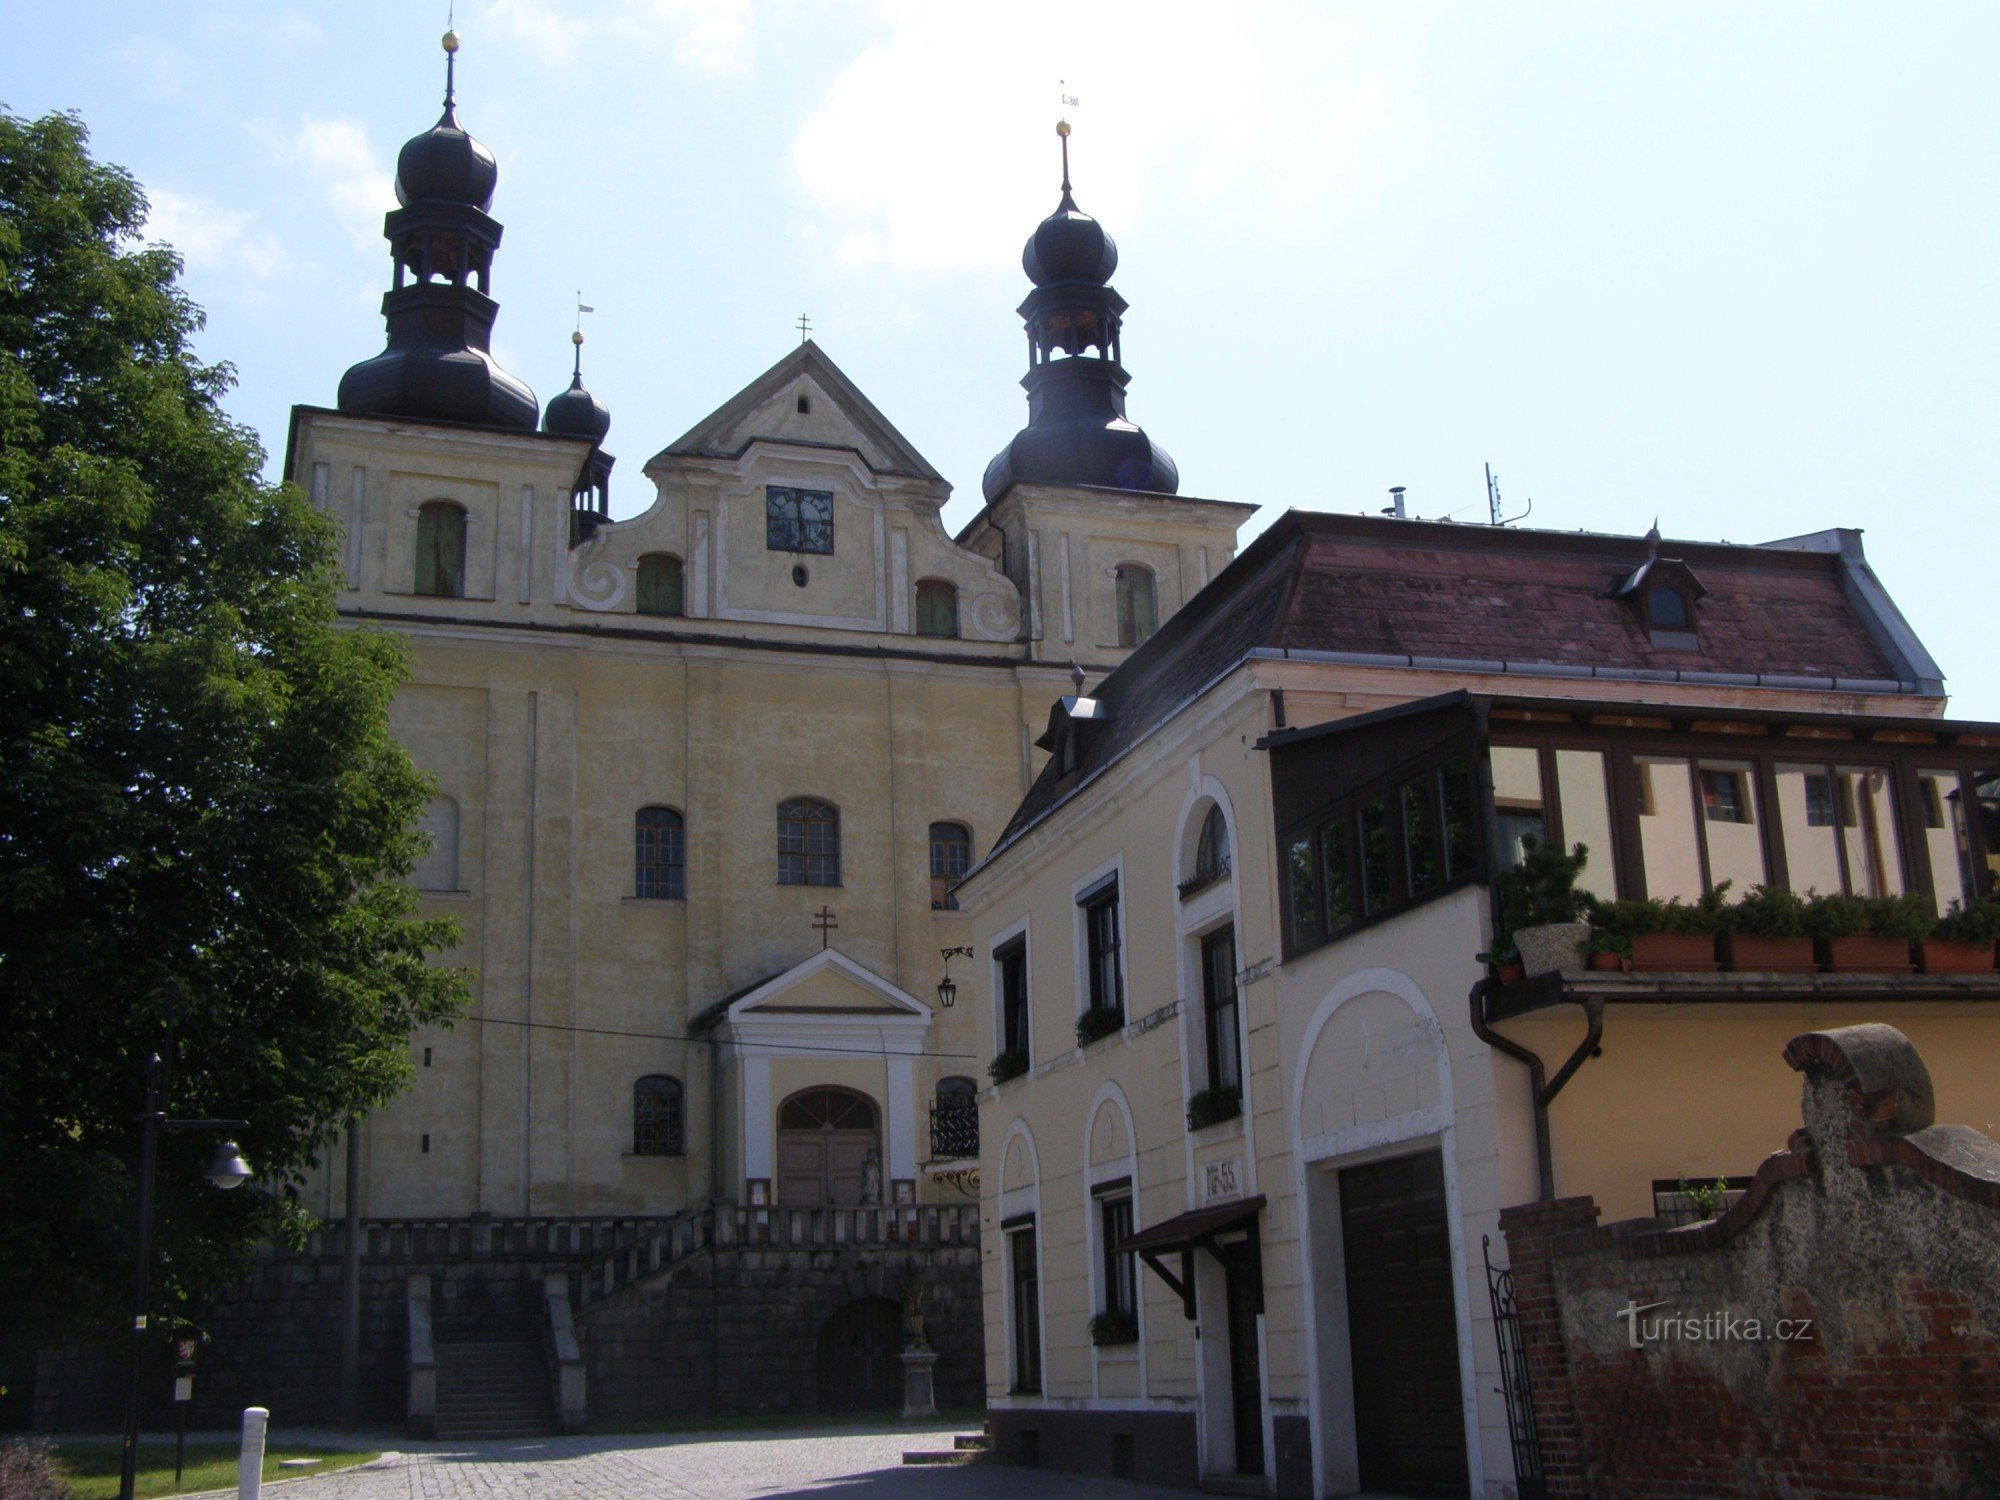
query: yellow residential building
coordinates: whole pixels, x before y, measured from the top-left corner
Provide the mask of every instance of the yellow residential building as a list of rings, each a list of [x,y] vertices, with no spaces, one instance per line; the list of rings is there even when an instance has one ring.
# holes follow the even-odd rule
[[[1483,961],[1495,938],[1494,882],[1530,835],[1591,850],[1582,883],[1607,898],[1697,898],[1727,881],[1959,899],[1991,893],[2000,863],[2000,726],[1944,721],[1941,679],[1845,531],[1745,548],[1293,512],[1263,534],[1120,669],[1058,703],[1043,734],[1052,760],[962,890],[997,1082],[981,1095],[989,1407],[1002,1460],[1277,1495],[1515,1494],[1518,1483],[1484,1249],[1504,1205],[1588,1192],[1612,1215],[1675,1215],[1685,1187],[1747,1172],[1796,1125],[1796,1103],[1769,1063],[1789,1035],[1844,1021],[1893,1020],[1931,1059],[1951,1118],[2000,1115],[2000,975],[1920,973],[1554,972],[1498,986]]]

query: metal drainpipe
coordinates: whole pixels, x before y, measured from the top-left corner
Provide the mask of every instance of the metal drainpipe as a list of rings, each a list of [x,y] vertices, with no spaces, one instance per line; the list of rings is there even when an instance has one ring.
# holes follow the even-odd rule
[[[1476,982],[1469,994],[1470,1021],[1475,1035],[1489,1046],[1525,1064],[1529,1069],[1537,1154],[1539,1201],[1552,1201],[1555,1196],[1551,1134],[1547,1108],[1587,1059],[1600,1051],[1603,1032],[1603,998],[1589,995],[1582,1000],[1587,1022],[1586,1036],[1551,1081],[1545,1081],[1545,1064],[1539,1055],[1491,1029],[1485,1018],[1485,999],[1496,984],[1490,975]]]

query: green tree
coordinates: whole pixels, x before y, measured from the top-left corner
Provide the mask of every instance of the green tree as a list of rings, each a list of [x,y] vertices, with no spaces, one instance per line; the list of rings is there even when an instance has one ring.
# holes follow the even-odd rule
[[[262,483],[260,445],[219,406],[234,373],[191,352],[203,316],[178,286],[174,252],[141,243],[146,201],[129,174],[91,159],[82,122],[60,114],[29,123],[0,111],[0,1302],[18,1344],[115,1320],[129,1292],[143,1063],[173,1028],[169,1106],[176,1115],[249,1119],[240,1144],[267,1188],[217,1194],[199,1179],[214,1140],[188,1133],[162,1139],[155,1285],[161,1311],[241,1271],[256,1241],[307,1223],[297,1186],[350,1117],[390,1100],[407,1080],[411,1029],[451,1018],[465,1001],[464,974],[426,962],[457,939],[451,923],[419,920],[405,877],[421,845],[413,827],[429,788],[387,729],[387,708],[405,669],[394,639],[336,623],[332,529],[295,488]]]

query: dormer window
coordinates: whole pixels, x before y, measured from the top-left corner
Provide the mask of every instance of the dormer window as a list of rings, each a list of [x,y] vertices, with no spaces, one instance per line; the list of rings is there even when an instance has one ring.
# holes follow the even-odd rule
[[[1646,609],[1649,627],[1656,631],[1691,631],[1691,611],[1688,598],[1677,589],[1663,584],[1652,589],[1646,596]]]
[[[1655,650],[1696,650],[1699,646],[1696,615],[1698,602],[1708,591],[1684,561],[1655,555],[1613,586],[1610,597],[1624,601],[1633,611]]]

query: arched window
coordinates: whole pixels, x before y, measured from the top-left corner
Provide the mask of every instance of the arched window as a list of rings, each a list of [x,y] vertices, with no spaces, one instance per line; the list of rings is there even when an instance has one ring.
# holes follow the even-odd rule
[[[874,1130],[876,1123],[876,1108],[868,1097],[852,1090],[836,1087],[822,1087],[803,1091],[786,1099],[780,1107],[778,1125],[781,1130]]]
[[[683,1089],[679,1080],[667,1075],[647,1075],[637,1080],[633,1092],[633,1154],[643,1156],[679,1156],[684,1154],[683,1107]]]
[[[812,798],[796,798],[778,805],[778,877],[780,885],[837,886],[841,885],[839,810],[833,804]]]
[[[958,906],[950,891],[965,875],[970,865],[971,833],[965,825],[953,822],[933,822],[929,831],[932,910],[954,910]]]
[[[640,808],[635,818],[635,896],[639,899],[680,900],[685,898],[684,863],[684,828],[681,814],[669,806],[648,806]]]
[[[953,1075],[938,1080],[931,1122],[931,1154],[933,1160],[969,1159],[978,1157],[978,1128],[977,1081],[969,1076]]]
[[[946,580],[924,579],[916,584],[916,615],[915,630],[918,635],[941,638],[955,638],[959,635],[958,612],[958,592],[956,586]]]
[[[1219,805],[1211,804],[1200,831],[1189,886],[1190,892],[1207,886],[1227,876],[1231,870],[1229,838],[1226,820]]]
[[[683,568],[681,558],[665,553],[648,553],[638,559],[636,611],[645,615],[676,617],[684,615]]]
[[[456,598],[463,597],[465,589],[466,513],[463,508],[449,501],[429,501],[420,506],[418,518],[414,590],[419,595]]]
[[[430,836],[430,848],[418,857],[413,873],[417,889],[431,891],[455,891],[459,889],[459,806],[450,796],[438,795],[429,799],[418,825],[419,832]]]
[[[1123,564],[1115,569],[1118,642],[1119,647],[1135,647],[1144,643],[1157,629],[1157,605],[1154,574],[1138,564]]]

